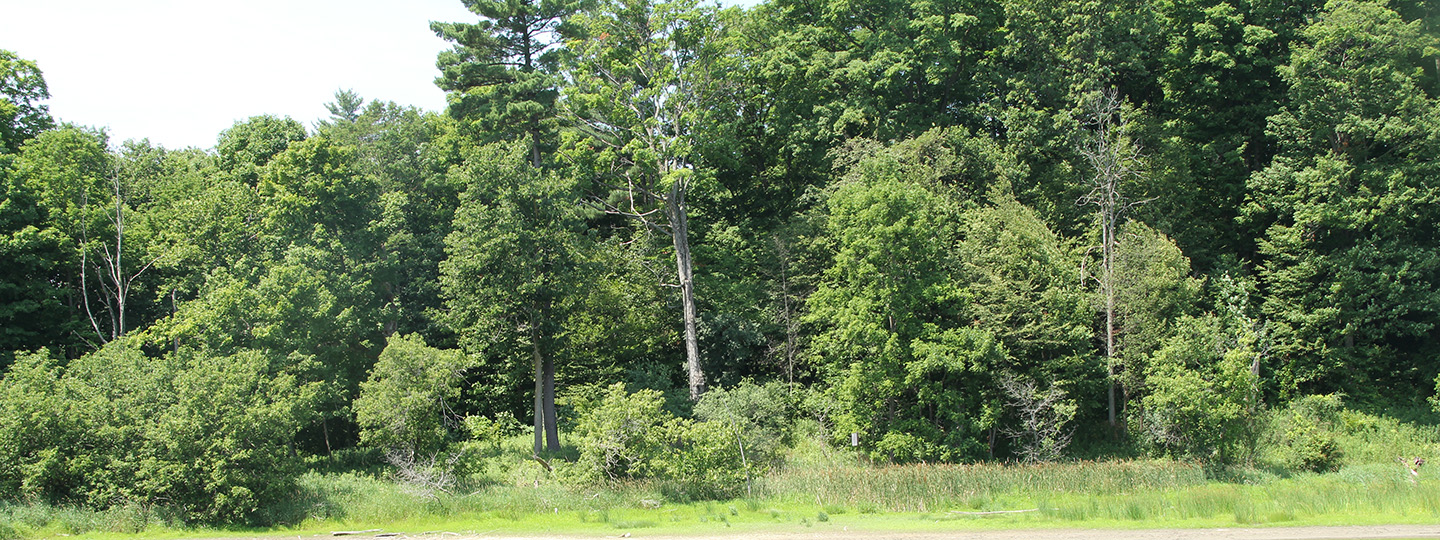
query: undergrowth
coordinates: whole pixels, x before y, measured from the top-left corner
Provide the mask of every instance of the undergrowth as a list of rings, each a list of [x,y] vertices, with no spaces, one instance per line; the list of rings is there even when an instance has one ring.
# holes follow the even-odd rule
[[[706,500],[685,491],[685,486],[657,479],[578,483],[563,468],[575,460],[573,451],[537,460],[530,455],[530,439],[522,434],[470,449],[473,454],[458,464],[458,481],[447,491],[424,491],[397,482],[387,468],[374,465],[374,453],[357,452],[314,461],[287,502],[259,510],[255,521],[272,524],[253,533],[377,527],[392,530],[499,530],[522,533],[587,532],[621,529],[689,530],[738,527],[962,528],[1112,526],[1211,526],[1406,522],[1440,520],[1440,473],[1434,465],[1413,471],[1397,458],[1420,458],[1437,463],[1440,435],[1434,426],[1349,410],[1274,411],[1267,435],[1250,465],[1211,470],[1197,463],[1153,459],[1091,460],[1025,465],[995,463],[887,465],[870,463],[851,449],[830,446],[814,424],[800,426],[782,462],[734,500]],[[103,533],[208,534],[181,520],[182,513],[161,507],[119,505],[106,511],[13,502],[0,504],[0,540]],[[1317,472],[1285,468],[1290,449],[1276,432],[1303,424],[1308,435],[1332,442],[1334,463]]]

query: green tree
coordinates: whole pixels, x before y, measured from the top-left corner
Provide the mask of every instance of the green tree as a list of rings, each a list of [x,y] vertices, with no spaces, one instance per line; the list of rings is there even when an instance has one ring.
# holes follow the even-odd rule
[[[559,44],[558,26],[576,9],[572,0],[462,0],[467,9],[484,18],[476,24],[431,22],[431,28],[439,37],[456,44],[453,49],[440,53],[437,62],[442,74],[434,82],[447,93],[450,115],[473,125],[484,141],[529,139],[531,166],[541,167],[543,147],[552,144],[557,126],[556,101],[559,95],[556,56]]]
[[[292,142],[304,140],[307,136],[304,126],[288,117],[283,119],[266,115],[253,117],[243,121],[238,121],[230,128],[219,134],[216,147],[219,168],[231,177],[251,186],[257,185],[259,178],[259,168],[267,164],[272,158],[285,150]]]
[[[1200,301],[1204,280],[1192,277],[1190,261],[1168,237],[1138,221],[1128,221],[1119,227],[1115,249],[1115,283],[1117,378],[1122,395],[1121,406],[1126,406],[1145,389],[1150,358],[1171,339],[1180,318],[1193,314]]]
[[[567,119],[577,126],[564,143],[564,158],[571,162],[575,173],[591,180],[604,211],[640,221],[647,235],[653,230],[668,235],[674,250],[677,284],[680,292],[691,400],[697,400],[707,386],[699,349],[698,322],[690,231],[690,193],[709,173],[697,163],[694,127],[709,79],[706,67],[721,30],[710,8],[697,7],[692,0],[658,3],[648,0],[607,1],[575,18],[577,36],[566,43],[575,56],[569,72],[574,82],[566,90]]]
[[[1440,107],[1421,87],[1422,71],[1416,60],[1434,53],[1435,40],[1421,32],[1420,22],[1407,22],[1380,2],[1330,1],[1323,12],[1305,29],[1281,75],[1290,86],[1286,108],[1270,119],[1270,133],[1281,146],[1273,164],[1251,176],[1244,219],[1265,232],[1259,240],[1259,273],[1265,298],[1263,312],[1274,324],[1277,381],[1284,396],[1341,391],[1362,399],[1380,398],[1379,389],[1413,387],[1430,372],[1419,367],[1435,352],[1435,329],[1440,309],[1440,252],[1436,243],[1437,162],[1440,155]]]
[[[30,350],[53,347],[63,348],[74,341],[79,322],[69,304],[67,281],[73,270],[70,266],[74,249],[70,239],[47,221],[48,210],[41,206],[37,194],[14,174],[4,162],[0,162],[0,277],[0,321],[0,374],[8,367],[13,357],[11,351]]]
[[[560,450],[555,405],[556,356],[564,355],[566,322],[577,303],[585,265],[582,221],[576,204],[579,194],[573,180],[528,166],[521,145],[504,143],[480,147],[469,154],[465,165],[453,171],[467,187],[456,214],[454,230],[447,239],[448,258],[440,266],[449,322],[466,348],[500,363],[499,370],[530,357],[534,375],[534,452],[540,453],[543,441],[550,451]]]
[[[822,282],[808,300],[808,321],[818,327],[812,351],[843,412],[837,420],[837,437],[856,431],[868,452],[895,461],[953,460],[984,455],[983,431],[992,427],[997,410],[987,410],[984,375],[1003,364],[1006,352],[988,331],[958,322],[970,295],[954,276],[958,262],[950,249],[958,240],[956,204],[917,185],[898,179],[908,172],[901,161],[881,158],[862,161],[852,171],[852,178],[836,187],[827,202],[827,230],[836,251]]]
[[[52,127],[53,121],[49,115],[48,106],[40,103],[50,97],[46,83],[40,70],[34,62],[20,58],[11,51],[0,49],[0,154],[17,153],[25,141]]]

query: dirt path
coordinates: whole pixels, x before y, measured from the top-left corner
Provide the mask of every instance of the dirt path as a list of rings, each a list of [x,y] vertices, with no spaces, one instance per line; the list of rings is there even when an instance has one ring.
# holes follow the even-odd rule
[[[635,538],[649,540],[1335,540],[1440,538],[1440,524],[1432,525],[1402,525],[1311,527],[1239,528],[1122,530],[1097,529],[1059,529],[941,532],[935,531],[885,532],[870,531],[762,532],[710,535],[703,534],[671,536],[636,533],[629,535],[622,533],[605,535],[515,536],[434,534],[422,535],[397,535],[386,540],[575,540],[585,538]],[[370,535],[342,537],[358,540],[372,540]]]
[[[760,540],[1035,540],[1268,540],[1397,539],[1440,538],[1440,524],[1434,525],[1410,525],[1266,528],[1128,530],[1076,529],[1020,530],[947,532],[910,532],[834,531],[810,533],[768,533],[730,536],[682,537],[645,537],[651,540],[749,539]]]

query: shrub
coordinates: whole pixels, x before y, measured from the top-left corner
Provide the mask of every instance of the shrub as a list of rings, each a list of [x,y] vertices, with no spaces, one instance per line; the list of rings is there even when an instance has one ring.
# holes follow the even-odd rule
[[[791,439],[799,394],[783,383],[775,381],[760,385],[745,381],[729,389],[711,389],[694,406],[695,417],[705,423],[715,423],[732,432],[738,440],[730,443],[741,445],[752,474],[762,470],[778,458],[784,445]]]
[[[1255,353],[1242,339],[1237,347],[1227,348],[1222,341],[1224,330],[1219,319],[1212,317],[1196,318],[1184,317],[1177,324],[1177,331],[1154,356],[1146,372],[1147,394],[1142,398],[1141,429],[1139,433],[1142,443],[1165,454],[1194,458],[1214,463],[1230,463],[1247,451],[1252,438],[1250,428],[1255,409],[1253,398],[1254,379],[1249,368]]]
[[[1271,423],[1271,441],[1277,455],[1278,464],[1290,470],[1319,472],[1337,470],[1344,458],[1335,434],[1343,406],[1342,397],[1333,394],[1308,396],[1292,401],[1288,407],[1275,415]]]
[[[632,394],[626,392],[622,383],[609,387],[603,396],[580,417],[575,430],[578,441],[579,456],[577,470],[582,481],[596,482],[647,479],[667,482],[680,488],[684,497],[717,497],[735,494],[744,486],[748,473],[754,474],[741,452],[743,438],[736,424],[717,421],[697,422],[676,417],[663,409],[664,397],[656,390],[642,390]]]
[[[647,389],[631,394],[626,392],[623,384],[617,383],[609,387],[599,402],[582,414],[575,429],[580,455],[577,463],[583,477],[592,480],[618,480],[650,477],[656,469],[654,461],[665,449],[664,439],[669,428],[677,419],[662,409],[664,400],[660,392]]]
[[[442,448],[448,436],[443,416],[448,410],[446,403],[459,397],[461,377],[466,368],[464,356],[457,350],[440,350],[428,347],[420,335],[392,336],[371,371],[369,380],[361,384],[359,396],[354,403],[362,443],[392,449],[400,454],[434,454]]]
[[[253,516],[260,507],[290,495],[300,463],[290,445],[300,428],[310,423],[320,398],[319,385],[273,369],[276,362],[255,350],[221,357],[189,348],[161,358],[149,358],[123,340],[76,360],[63,369],[45,354],[23,355],[0,384],[0,475],[0,487],[50,503],[84,503],[100,509],[130,505],[172,507],[195,519],[212,522],[241,520]]]
[[[1077,405],[1073,399],[1067,399],[1067,391],[1053,383],[1043,393],[1039,390],[1036,382],[1028,379],[1021,379],[1009,374],[1002,374],[998,379],[999,386],[1007,397],[1007,403],[1013,410],[1018,419],[1018,426],[1001,429],[1004,433],[1018,443],[1016,453],[1027,463],[1059,460],[1072,438],[1074,430],[1069,426],[1077,411]]]

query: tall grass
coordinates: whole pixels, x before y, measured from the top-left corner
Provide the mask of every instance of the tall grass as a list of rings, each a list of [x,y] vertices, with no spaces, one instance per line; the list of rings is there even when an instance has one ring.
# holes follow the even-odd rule
[[[765,496],[783,499],[812,501],[821,506],[875,506],[885,511],[922,512],[952,509],[1003,510],[1001,501],[1017,498],[1032,498],[1058,493],[1089,495],[1115,495],[1136,492],[1154,492],[1206,484],[1205,471],[1197,465],[1168,461],[1099,461],[1036,465],[979,464],[975,465],[913,465],[884,467],[788,468],[765,479],[760,490]]]
[[[553,458],[554,472],[530,458],[530,439],[521,435],[486,448],[458,472],[462,480],[447,491],[419,492],[398,483],[360,453],[313,463],[289,501],[260,510],[257,521],[295,530],[381,527],[390,530],[503,530],[519,532],[596,532],[606,529],[713,527],[799,525],[884,523],[883,527],[1213,526],[1434,521],[1440,518],[1440,434],[1432,427],[1347,410],[1330,428],[1344,455],[1339,471],[1322,474],[1297,473],[1266,466],[1217,472],[1192,463],[1169,460],[1101,460],[1032,465],[978,464],[875,465],[847,449],[830,447],[814,430],[798,434],[784,464],[756,481],[751,497],[732,501],[696,501],[676,486],[654,481],[592,485],[568,479],[564,455]],[[174,510],[126,504],[105,511],[0,502],[0,540],[94,533],[133,533],[192,529]],[[1421,456],[1433,462],[1415,477],[1394,458]],[[1017,509],[1025,513],[980,514]]]

